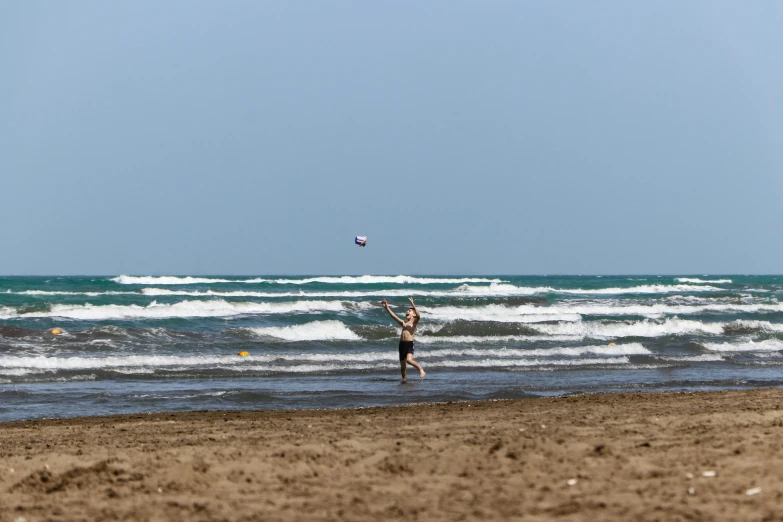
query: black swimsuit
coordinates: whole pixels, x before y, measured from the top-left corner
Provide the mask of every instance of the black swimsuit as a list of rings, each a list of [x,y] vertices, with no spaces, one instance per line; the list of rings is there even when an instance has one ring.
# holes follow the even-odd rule
[[[407,358],[407,354],[414,354],[414,341],[400,341],[398,348],[399,352],[399,357],[402,361]]]

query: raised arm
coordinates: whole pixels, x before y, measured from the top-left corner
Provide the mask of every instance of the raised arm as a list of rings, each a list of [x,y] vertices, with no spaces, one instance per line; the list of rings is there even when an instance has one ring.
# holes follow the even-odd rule
[[[416,306],[412,297],[409,297],[409,300],[414,311],[415,317],[416,315],[416,319],[417,323],[421,318],[421,315],[419,311]]]
[[[387,311],[392,318],[401,325],[404,325],[404,321],[403,321],[395,314],[391,310],[386,300],[384,299],[381,304],[383,308]]]

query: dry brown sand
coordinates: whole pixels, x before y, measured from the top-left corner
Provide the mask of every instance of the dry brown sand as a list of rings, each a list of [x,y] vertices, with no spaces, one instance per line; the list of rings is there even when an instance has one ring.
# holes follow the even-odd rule
[[[282,520],[579,520],[783,520],[783,410],[783,389],[705,393],[626,393],[508,401],[417,405],[402,407],[328,411],[246,411],[151,414],[5,423],[0,426],[0,521],[89,520]]]

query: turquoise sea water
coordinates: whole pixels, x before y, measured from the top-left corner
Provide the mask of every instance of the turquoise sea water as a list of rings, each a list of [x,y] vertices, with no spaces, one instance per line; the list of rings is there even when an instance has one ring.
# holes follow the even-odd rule
[[[783,355],[783,276],[343,276],[250,276],[246,277],[122,276],[112,277],[0,277],[0,420],[155,411],[246,408],[258,409],[331,408],[628,390],[708,390],[782,385]],[[397,346],[399,328],[378,304],[386,297],[400,316],[413,296],[423,315],[416,337],[416,357],[428,372],[427,378],[400,385]],[[64,330],[59,336],[49,333],[55,327]]]

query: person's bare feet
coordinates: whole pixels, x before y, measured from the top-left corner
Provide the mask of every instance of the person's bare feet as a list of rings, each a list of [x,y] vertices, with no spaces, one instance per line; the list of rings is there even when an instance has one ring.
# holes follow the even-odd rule
[[[401,383],[407,383],[407,378],[402,378]]]
[[[420,369],[419,374],[420,372],[420,378],[423,379],[425,377],[426,373],[423,369]]]

